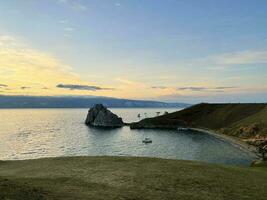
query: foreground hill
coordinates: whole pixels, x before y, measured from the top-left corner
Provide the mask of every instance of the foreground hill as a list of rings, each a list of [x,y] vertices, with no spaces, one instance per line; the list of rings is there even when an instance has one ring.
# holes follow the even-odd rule
[[[49,199],[106,199],[110,200],[127,199],[149,199],[160,200],[179,199],[202,200],[221,200],[225,199],[230,200],[265,200],[267,195],[267,168],[261,167],[250,168],[222,166],[188,161],[170,160],[150,158],[105,157],[76,157],[68,158],[52,158],[35,160],[17,161],[5,161],[0,162],[0,199],[22,200]]]
[[[85,96],[80,97],[76,96],[53,96],[55,97],[49,96],[10,96],[0,95],[0,108],[87,108],[91,107],[96,104],[103,104],[108,107],[120,107],[129,108],[136,107],[140,108],[153,107],[157,108],[162,107],[172,107],[183,108],[189,106],[189,104],[181,103],[169,103],[156,101],[136,100],[125,99],[121,99],[106,97]]]
[[[165,115],[153,118],[144,119],[139,122],[131,124],[131,128],[176,128],[180,126],[187,127],[191,127],[208,129],[213,130],[226,134],[242,138],[261,138],[267,136],[267,104],[211,104],[203,103],[185,109],[180,111]]]

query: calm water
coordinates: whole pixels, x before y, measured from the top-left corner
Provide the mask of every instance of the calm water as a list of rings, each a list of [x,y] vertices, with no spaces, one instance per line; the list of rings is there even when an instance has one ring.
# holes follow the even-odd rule
[[[87,113],[87,109],[9,109],[0,110],[0,159],[4,160],[23,159],[31,159],[44,157],[65,156],[92,155],[108,155],[131,156],[143,156],[204,161],[206,162],[244,165],[248,165],[254,157],[229,143],[213,137],[207,134],[198,132],[179,132],[172,130],[131,130],[127,127],[111,130],[106,130],[86,127],[84,123]],[[156,111],[166,111],[171,112],[175,110],[171,109],[113,109],[111,110],[123,118],[125,122],[138,121],[137,114],[140,113],[142,117],[146,116],[151,117],[156,115]],[[145,137],[149,137],[153,139],[153,144],[143,144],[142,141]]]

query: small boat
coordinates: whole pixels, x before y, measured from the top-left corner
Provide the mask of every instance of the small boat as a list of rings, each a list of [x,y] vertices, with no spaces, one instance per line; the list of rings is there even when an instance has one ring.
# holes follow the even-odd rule
[[[149,138],[145,138],[143,141],[143,143],[147,144],[148,143],[152,143],[152,140]]]
[[[187,131],[191,129],[187,128],[180,127],[176,129],[179,131]]]

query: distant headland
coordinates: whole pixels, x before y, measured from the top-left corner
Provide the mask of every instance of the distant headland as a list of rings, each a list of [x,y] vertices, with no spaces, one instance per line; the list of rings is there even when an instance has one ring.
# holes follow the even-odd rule
[[[107,97],[87,96],[14,96],[0,95],[0,108],[89,108],[97,104],[102,104],[107,107],[118,108],[184,108],[190,106],[190,104],[182,103],[169,103],[157,101],[139,100],[123,99]]]

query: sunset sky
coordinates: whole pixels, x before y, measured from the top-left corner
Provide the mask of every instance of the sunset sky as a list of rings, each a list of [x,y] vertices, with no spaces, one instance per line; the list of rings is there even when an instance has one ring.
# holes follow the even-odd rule
[[[267,0],[261,0],[115,0],[0,0],[0,95],[30,95],[37,96],[82,95],[104,96],[121,98],[144,99],[179,102],[263,102],[267,102]]]

